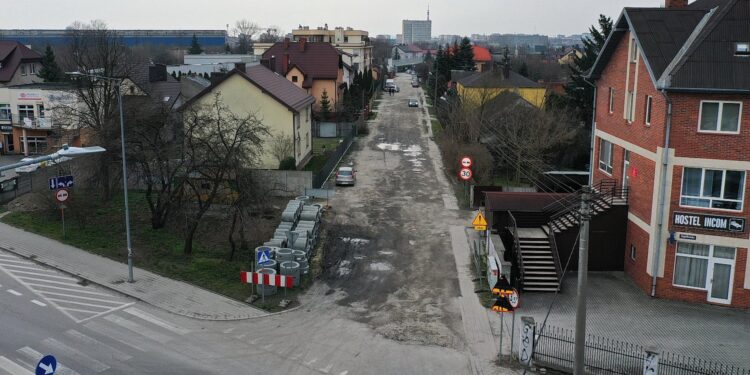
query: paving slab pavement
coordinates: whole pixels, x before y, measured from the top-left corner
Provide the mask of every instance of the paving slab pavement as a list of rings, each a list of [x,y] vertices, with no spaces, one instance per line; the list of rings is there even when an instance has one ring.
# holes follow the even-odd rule
[[[164,277],[134,266],[134,283],[127,283],[127,265],[62,243],[42,236],[0,223],[0,248],[98,284],[175,314],[203,320],[237,320],[255,318],[269,315],[268,313],[249,305],[209,291],[191,284]]]

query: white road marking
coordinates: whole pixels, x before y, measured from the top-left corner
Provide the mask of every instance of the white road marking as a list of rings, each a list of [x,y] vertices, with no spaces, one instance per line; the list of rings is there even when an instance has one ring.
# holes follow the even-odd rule
[[[3,264],[12,265],[12,263],[27,265],[35,265],[34,263],[26,261],[14,259],[2,259],[4,260],[0,260],[0,263]]]
[[[124,310],[125,312],[144,320],[168,330],[172,332],[180,335],[184,335],[190,332],[189,330],[180,327],[169,322],[163,320],[159,318],[134,307],[131,307]]]
[[[28,282],[25,284],[36,287],[54,289],[58,290],[62,290],[88,294],[112,297],[112,295],[84,290],[80,289],[82,288],[86,288],[82,286],[77,286],[77,289],[66,288],[64,287],[51,286],[33,283],[28,283]],[[43,291],[42,291],[44,293],[48,293]]]
[[[119,361],[126,361],[132,358],[131,356],[95,339],[77,331],[73,329],[71,329],[65,332],[67,335],[78,341],[93,347],[95,351],[103,351],[106,357],[113,357]],[[104,358],[103,356],[99,358]]]
[[[16,296],[22,296],[23,294],[12,289],[8,289],[7,292],[12,294]]]
[[[82,323],[93,319],[110,313],[127,307],[135,304],[135,302],[131,302],[123,305],[117,306],[105,311],[101,312],[98,313],[92,316],[77,321],[76,323]]]
[[[52,348],[54,353],[59,353],[61,357],[73,358],[72,359],[97,373],[104,371],[111,367],[63,343],[52,338],[43,339],[43,343]]]
[[[80,302],[69,300],[54,298],[45,298],[49,301],[53,301],[57,303],[78,305],[92,307],[96,308],[109,309],[113,307],[111,306],[95,304]]]
[[[34,363],[30,366],[34,366],[44,355],[41,353],[27,346],[22,348],[16,351],[24,355],[28,358],[30,363]],[[58,362],[58,365],[55,371],[55,374],[66,375],[80,375],[80,374]]]
[[[24,280],[33,280],[38,283],[40,282],[42,283],[46,283],[62,285],[71,286],[79,286],[81,285],[76,282],[70,283],[43,279],[37,278],[33,278],[22,276],[15,276],[19,279]]]
[[[18,270],[13,270],[14,273],[19,274],[28,274],[37,276],[38,277],[19,276],[19,278],[26,279],[39,279],[40,277],[39,273],[37,272],[22,271]],[[49,277],[59,279],[67,280],[76,282],[79,280],[74,278],[66,276],[48,275],[42,275],[41,277],[47,278]]]
[[[124,345],[128,346],[141,352],[146,352],[146,350],[137,345],[124,340],[119,337],[121,333],[102,323],[98,321],[91,321],[84,324],[84,326],[100,334],[108,337]]]
[[[0,368],[11,374],[16,375],[34,375],[33,371],[28,370],[12,361],[3,356],[0,356]]]
[[[49,295],[56,296],[71,297],[77,299],[93,301],[105,303],[116,304],[122,304],[124,301],[115,300],[111,300],[98,298],[88,297],[84,297],[71,294],[59,293],[53,292],[39,291],[40,293],[45,295],[45,296]]]
[[[17,269],[21,269],[38,271],[44,275],[53,274],[52,271],[49,271],[35,267],[31,267],[23,266],[12,264],[0,264],[1,267],[9,271],[17,271]]]
[[[149,328],[140,325],[134,322],[124,318],[114,315],[108,315],[103,318],[109,321],[138,334],[160,343],[165,344],[173,338],[159,333]]]
[[[35,299],[32,299],[31,302],[37,305],[42,307],[46,307],[47,306],[46,304]]]

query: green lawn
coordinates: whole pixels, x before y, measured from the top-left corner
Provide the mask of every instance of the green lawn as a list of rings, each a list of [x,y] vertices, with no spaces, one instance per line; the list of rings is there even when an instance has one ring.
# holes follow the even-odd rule
[[[439,120],[435,119],[431,119],[431,124],[433,135],[436,139],[440,137],[443,131],[443,127]]]
[[[239,282],[239,272],[251,270],[251,258],[247,250],[242,255],[239,249],[233,261],[228,261],[229,247],[226,239],[203,240],[203,236],[210,228],[204,228],[202,234],[196,234],[192,258],[183,255],[183,239],[179,231],[172,229],[151,230],[149,213],[143,193],[131,193],[130,201],[132,217],[131,222],[135,265],[165,276],[194,284],[238,300],[243,300],[251,295],[250,286]],[[62,236],[61,222],[57,211],[23,212],[13,212],[4,217],[2,221],[9,224],[121,262],[126,262],[126,249],[122,209],[123,201],[121,197],[106,203],[97,205],[91,208],[78,208],[73,204],[66,212],[66,238]],[[213,218],[213,222],[207,222],[207,227],[215,227],[227,224]],[[73,210],[85,211],[77,214]]]
[[[341,140],[341,138],[313,138],[313,155],[319,155],[324,153],[324,151],[333,151],[337,147]]]
[[[328,159],[327,155],[320,154],[318,155],[314,155],[310,160],[305,166],[304,171],[312,171],[314,175],[319,172],[324,166]]]

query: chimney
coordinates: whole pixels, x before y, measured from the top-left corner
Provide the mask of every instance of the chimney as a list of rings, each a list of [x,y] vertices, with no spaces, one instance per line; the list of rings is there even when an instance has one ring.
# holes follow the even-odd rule
[[[282,60],[282,68],[280,74],[285,75],[288,71],[290,59],[290,57],[288,53],[285,53]]]
[[[301,39],[300,37],[299,43],[300,51],[303,52],[305,51],[306,46],[307,38],[303,37]]]
[[[284,50],[288,49],[290,40],[289,38],[284,38],[283,44],[283,48]]]
[[[167,72],[166,65],[162,64],[149,65],[149,82],[162,82],[167,80]]]
[[[246,63],[238,62],[239,63],[234,63],[235,69],[243,73],[246,73]]]
[[[270,69],[275,72],[276,72],[276,59],[275,55],[272,55],[270,59]]]
[[[688,3],[688,0],[665,0],[665,8],[670,9],[679,9],[687,7]]]

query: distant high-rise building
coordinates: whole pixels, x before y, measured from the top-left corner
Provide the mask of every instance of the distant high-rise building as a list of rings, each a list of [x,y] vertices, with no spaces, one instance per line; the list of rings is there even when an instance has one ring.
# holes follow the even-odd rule
[[[411,44],[416,42],[431,41],[432,38],[431,33],[431,29],[432,23],[430,19],[429,6],[427,12],[427,20],[402,20],[402,44]]]

